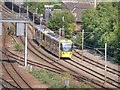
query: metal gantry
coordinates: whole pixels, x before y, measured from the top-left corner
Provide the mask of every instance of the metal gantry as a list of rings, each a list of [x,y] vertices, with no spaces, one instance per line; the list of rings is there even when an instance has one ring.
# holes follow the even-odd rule
[[[25,60],[25,68],[27,65],[27,23],[29,23],[29,21],[28,20],[24,20],[12,19],[0,19],[0,23],[6,22],[10,22],[11,24],[11,22],[16,23],[25,23],[25,36],[24,34],[25,38],[25,50],[24,54]],[[2,36],[2,31],[1,34]],[[1,16],[1,12],[0,14]],[[1,30],[2,30],[2,29],[1,28]]]

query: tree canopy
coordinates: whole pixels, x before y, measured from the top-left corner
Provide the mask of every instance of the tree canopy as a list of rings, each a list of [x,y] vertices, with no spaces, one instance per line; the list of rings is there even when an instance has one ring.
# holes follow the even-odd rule
[[[75,18],[71,12],[67,10],[60,10],[62,11],[58,10],[60,11],[54,11],[51,16],[48,20],[47,22],[47,26],[52,30],[60,30],[58,29],[62,28],[63,23],[62,20],[63,15],[65,19],[64,23],[65,33],[65,37],[70,38],[72,38],[72,34],[74,27],[75,29],[75,23],[74,25],[75,19]],[[24,4],[29,6],[29,10],[30,10],[34,13],[35,13],[35,9],[38,8],[37,13],[40,14],[44,14],[45,9],[44,6],[45,5],[54,5],[54,8],[52,9],[61,9],[61,2],[28,2]]]
[[[35,9],[38,8],[38,12],[39,14],[43,14],[45,10],[44,5],[54,5],[55,10],[56,9],[60,9],[61,7],[61,3],[59,2],[28,2],[24,4],[28,5],[29,9],[30,10],[35,13]]]
[[[75,30],[73,30],[75,27],[75,23],[74,25],[75,19],[75,18],[71,12],[67,10],[64,10],[60,11],[55,11],[51,14],[53,15],[48,19],[48,26],[51,30],[55,30],[58,31],[61,27],[62,29],[63,24],[64,25],[65,31],[65,36],[69,38],[73,37],[72,36],[72,32]],[[64,22],[62,19],[64,16]]]
[[[86,39],[85,41],[87,45],[94,46],[91,44],[93,44],[92,42],[96,43],[94,44],[96,48],[103,48],[105,43],[107,42],[108,46],[108,52],[109,50],[108,54],[120,60],[120,56],[118,54],[119,50],[118,52],[117,48],[120,48],[120,44],[118,38],[119,40],[120,36],[119,38],[120,35],[118,27],[118,3],[108,2],[110,3],[104,2],[106,3],[101,2],[103,3],[99,3],[96,8],[90,9],[86,11],[83,15],[82,21],[83,19],[83,25],[82,29],[84,29],[86,33],[87,32],[93,32],[94,34],[94,38],[93,35],[91,35],[87,38]]]

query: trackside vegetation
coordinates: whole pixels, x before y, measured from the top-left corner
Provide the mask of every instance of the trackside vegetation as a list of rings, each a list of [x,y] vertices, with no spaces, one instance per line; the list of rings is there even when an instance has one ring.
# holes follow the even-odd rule
[[[79,82],[72,79],[72,76],[69,75],[71,74],[64,72],[62,74],[58,74],[44,69],[33,69],[32,72],[29,73],[32,73],[33,76],[39,80],[42,81],[43,84],[47,84],[49,87],[50,88],[95,88],[91,86],[86,84],[83,82]],[[69,85],[70,86],[66,87],[64,82],[66,81],[64,80],[69,80]]]
[[[24,50],[22,45],[18,44],[20,43],[15,43],[15,45],[14,46],[17,51],[22,52]]]
[[[48,26],[50,29],[58,32],[61,27],[62,29],[63,24],[64,26],[65,33],[64,33],[66,38],[67,38],[71,39],[73,35],[72,35],[74,31],[75,27],[75,17],[74,16],[70,11],[66,10],[61,10],[63,11],[54,11],[51,16],[48,20]],[[62,17],[63,18],[64,15],[64,21],[63,21]]]
[[[25,5],[28,5],[29,9],[30,10],[35,13],[35,9],[38,8],[38,9],[37,13],[40,14],[44,14],[45,9],[44,6],[45,5],[54,5],[54,9],[60,9],[61,7],[60,2],[51,2],[47,1],[49,2],[28,2],[26,3],[25,1]]]
[[[85,45],[90,46],[93,48],[104,48],[105,43],[107,43],[107,47],[108,55],[115,58],[116,60],[120,61],[120,30],[118,28],[118,12],[119,4],[116,2],[102,2],[98,4],[96,8],[94,8],[87,10],[86,11],[83,15],[82,19],[83,21],[83,25],[82,30],[83,28],[85,32],[92,32],[92,34],[91,35],[85,34],[85,37],[87,36],[89,37],[85,38],[85,43]],[[80,36],[79,38],[81,38]]]
[[[63,24],[64,25],[65,33],[64,33],[66,38],[72,39],[73,33],[75,29],[75,18],[74,16],[70,11],[61,9],[62,5],[61,4],[63,3],[59,2],[28,2],[24,4],[29,6],[29,10],[30,10],[35,13],[35,9],[38,8],[37,13],[40,14],[44,14],[45,12],[44,4],[45,5],[54,5],[53,11],[51,11],[50,16],[46,22],[46,23],[49,29],[50,28],[52,30],[56,31],[54,32],[59,32],[59,29],[62,28]],[[62,21],[63,15],[64,17],[64,21]]]
[[[12,27],[11,26],[8,30],[8,35],[13,36],[14,34],[14,28]]]

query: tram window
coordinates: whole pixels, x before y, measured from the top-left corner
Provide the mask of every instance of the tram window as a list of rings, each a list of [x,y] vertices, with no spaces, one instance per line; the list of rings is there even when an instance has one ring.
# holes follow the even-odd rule
[[[72,51],[72,46],[74,46],[70,43],[62,43],[61,45],[60,43],[60,49],[63,51],[69,52],[67,51]]]
[[[62,42],[60,45],[60,50],[63,50],[62,46]]]
[[[55,45],[55,51],[57,51],[57,42]]]
[[[45,35],[43,33],[43,40],[45,40]]]

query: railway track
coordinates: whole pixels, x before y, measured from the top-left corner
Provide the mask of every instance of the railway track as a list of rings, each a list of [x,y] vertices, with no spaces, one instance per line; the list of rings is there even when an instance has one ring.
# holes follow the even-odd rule
[[[72,62],[77,63],[75,64],[79,64],[77,65],[75,65],[67,61],[64,62],[66,62],[80,69],[81,69],[86,72],[98,78],[103,81],[104,81],[104,79],[100,77],[96,76],[98,75],[91,74],[94,72],[98,74],[99,75],[104,77],[105,76],[101,74],[85,66],[77,62],[72,59]],[[94,71],[92,73],[88,72],[88,71],[83,69],[77,66],[79,65],[84,67],[91,71]],[[116,81],[108,77],[108,79],[109,79],[113,82],[120,83]],[[118,86],[111,83],[111,82],[107,82],[110,84],[114,86],[120,88]],[[33,46],[34,48],[34,45]]]
[[[100,68],[104,70],[105,65],[98,62],[85,56],[83,56],[83,61],[84,61],[93,65],[95,65],[95,66]],[[107,66],[107,71],[120,77],[120,71],[117,69],[115,69],[111,67]],[[81,56],[82,58],[82,54],[75,50],[73,51],[75,51],[74,56],[78,58],[78,59],[82,59]]]
[[[39,62],[33,61],[29,59],[27,61],[29,62],[27,63],[36,67],[43,68],[56,73],[62,72],[58,69],[53,67],[51,67],[48,65],[43,64]],[[7,50],[10,54],[8,56],[14,59],[19,59],[17,60],[23,62],[24,62],[24,57],[17,55],[14,53],[8,50]],[[4,52],[3,51],[3,53],[4,53]],[[19,57],[20,58],[18,58],[18,57]]]
[[[64,67],[64,66],[59,63],[58,64],[60,65]],[[76,67],[74,64],[70,64],[73,66],[74,65]],[[91,73],[89,74],[91,74],[95,76],[95,75]],[[89,72],[86,71],[88,74]],[[99,77],[96,76],[98,79]],[[113,83],[108,82],[111,84]],[[115,86],[117,85],[112,84]],[[73,71],[75,73],[72,69],[71,71]],[[98,82],[100,83],[99,80]],[[68,62],[67,60],[66,62]],[[77,68],[79,68],[78,66]],[[84,71],[86,70],[82,70]],[[104,80],[103,78],[102,80]],[[34,46],[33,45],[33,47],[34,47]],[[37,50],[37,49],[36,48],[36,50]],[[80,65],[80,64],[79,63],[79,65]],[[81,64],[81,66],[82,66],[82,65]],[[81,69],[81,68],[80,67],[80,69]],[[88,67],[88,69],[89,69],[89,68]],[[100,79],[101,79],[102,78],[100,78]]]
[[[47,59],[45,59],[39,55],[39,58],[43,59],[42,60],[47,62],[54,66],[50,61],[49,62],[45,60]],[[23,40],[22,42],[24,42]],[[61,69],[60,67],[59,69]],[[57,66],[56,65],[56,67],[57,67]]]
[[[94,70],[90,69],[77,62],[76,63],[73,59],[72,62],[67,61],[63,61],[67,63],[68,63],[73,66],[81,70],[81,69],[86,72],[89,73],[91,73],[77,66],[80,65],[88,69],[93,71]],[[63,67],[65,68],[63,70],[67,68],[65,66],[60,63],[59,64],[58,62],[54,60],[53,62],[58,63],[59,66],[60,65]],[[66,69],[71,71],[73,72],[71,73],[75,73],[75,71],[74,70],[70,70],[69,68]],[[36,46],[33,44],[34,45],[31,44],[32,47]],[[31,41],[28,43],[33,43]],[[38,53],[41,53],[39,50]],[[91,75],[96,76],[94,74]],[[102,74],[99,75],[104,76]],[[94,71],[96,74],[97,72]],[[50,61],[52,58],[50,59],[49,57]],[[76,76],[79,77],[79,76],[80,75]],[[111,82],[108,83],[111,84]],[[38,49],[37,47],[36,50]],[[91,64],[90,61],[89,63]],[[92,64],[95,65],[97,64]],[[47,55],[46,57],[48,57]],[[101,67],[100,65],[99,67]],[[98,76],[97,78],[99,78]],[[119,83],[118,81],[117,83]],[[79,59],[80,59],[80,58],[79,57]],[[74,65],[73,63],[74,62]],[[77,65],[76,66],[76,64],[77,64]],[[56,67],[56,66],[55,65],[55,67]],[[111,73],[112,73],[112,72],[111,71]],[[113,72],[113,74],[114,74],[114,73]],[[109,79],[109,78],[108,77],[108,79]],[[110,78],[110,80],[111,80],[111,79]],[[99,82],[99,81],[98,80],[98,82]],[[115,82],[116,82],[116,81],[115,80]],[[116,86],[116,85],[115,84],[115,86]],[[119,87],[118,86],[118,88],[119,88]]]
[[[60,66],[64,67],[65,71],[63,72],[66,72],[66,68],[67,68],[67,72],[69,70],[76,73],[75,71],[69,68],[68,68],[64,65],[60,64],[60,63],[53,59],[53,57],[50,57],[45,54],[47,53],[43,53],[43,51],[37,49],[37,47],[33,42],[33,41],[28,40],[28,41],[32,46],[33,47],[34,47],[36,51],[37,51],[43,55],[45,56],[43,57],[47,57],[52,61],[58,64],[58,65],[62,65]],[[77,75],[78,76],[73,75],[75,78],[76,76],[79,81],[78,77],[80,76]],[[82,77],[82,79],[88,80],[88,79],[84,77],[85,78]],[[29,28],[32,34],[34,32]],[[36,47],[35,48],[35,46],[36,46]],[[71,73],[71,75],[72,75],[72,74]],[[81,78],[81,77],[80,77],[80,78]]]
[[[107,73],[109,74],[107,75],[107,80],[108,80],[108,82],[114,82],[114,83],[118,84],[116,87],[119,87],[120,82],[118,81],[119,75],[120,74],[119,71],[118,71],[110,67],[108,67],[109,69],[107,69]],[[83,59],[83,62],[85,62],[97,67],[98,68],[101,69],[101,72],[103,71],[103,73],[101,73],[101,76],[105,77],[105,75],[104,75],[104,65],[102,65],[101,63],[98,62],[95,62],[95,61],[90,59],[88,57]],[[100,72],[99,71],[95,71],[94,68],[91,68],[91,71],[93,71],[94,70],[94,72],[98,73],[99,74]],[[77,56],[77,58],[81,59],[80,55],[79,56]],[[75,63],[76,61],[74,61]],[[110,76],[110,75],[112,75]],[[115,79],[115,78],[117,78]],[[74,54],[75,55],[75,54]],[[84,56],[85,57],[85,56]],[[77,62],[78,63],[78,62]],[[86,64],[87,65],[87,64]],[[100,64],[100,65],[99,65]],[[111,78],[112,77],[112,78]]]
[[[9,75],[11,79],[9,80],[14,81],[14,85],[18,88],[16,89],[21,89],[22,90],[22,88],[31,88],[31,90],[33,89],[30,87],[30,86],[24,79],[17,71],[13,65],[16,65],[14,64],[13,64],[7,55],[6,54],[7,60],[3,61],[2,62],[3,69],[5,69],[5,71],[3,70],[5,72]],[[9,68],[8,69],[8,67],[9,67]],[[4,77],[4,76],[3,75],[3,77]]]
[[[72,62],[76,63],[75,64],[73,64],[69,63],[71,62],[65,61],[66,62],[80,69],[81,69],[86,72],[94,76],[95,77],[99,78],[100,80],[104,81],[104,79],[100,77],[96,76],[98,75],[91,74],[94,72],[103,77],[104,77],[104,75],[97,72],[89,68],[84,65],[81,64],[77,62],[72,59]],[[109,82],[108,80],[108,83],[114,86],[119,88],[118,85],[115,85],[110,82],[113,82],[118,83],[118,84],[120,83],[108,77],[107,79],[112,80]],[[84,67],[91,71],[92,71],[92,73],[88,72],[88,71],[78,67],[79,66],[78,65],[83,66]],[[79,64],[77,65],[74,65],[76,64]],[[33,46],[34,48],[34,45]],[[94,63],[94,65],[95,65],[95,64]],[[62,65],[61,64],[61,66],[62,66]],[[113,73],[112,72],[112,74],[113,74]]]
[[[0,82],[3,87],[3,88],[7,89],[8,87],[11,88],[19,88],[17,87],[6,80],[2,77],[0,77],[0,79],[3,81]],[[7,85],[6,86],[6,84],[7,84]]]
[[[13,83],[15,84],[13,85],[9,83],[10,85],[16,87],[16,89],[23,90],[22,88],[27,87],[25,88],[30,88],[32,90],[31,86],[25,81],[23,77],[19,74],[17,70],[14,66],[16,65],[15,62],[15,60],[10,59],[8,55],[7,56],[6,48],[6,44],[7,40],[6,42],[7,38],[6,40],[7,36],[8,38],[6,28],[4,28],[4,32],[3,37],[4,38],[3,41],[3,50],[5,53],[3,55],[2,61],[1,61],[3,68],[2,69],[4,73],[8,74],[8,75],[7,79],[9,77],[10,80],[15,81]],[[5,81],[4,78],[6,78],[4,75],[2,79]],[[6,87],[4,86],[6,85],[2,84],[3,87]],[[5,27],[4,24],[3,27]]]
[[[84,73],[89,74],[89,77],[90,75],[91,79],[101,81],[99,82],[104,83],[105,79],[103,78],[105,78],[104,74],[101,73],[95,70],[93,69],[95,68],[92,69],[87,66],[84,66],[87,64],[83,65],[82,63],[78,63],[77,61],[73,60],[69,61],[64,61],[72,65],[80,70],[84,71]],[[118,80],[118,78],[115,80],[109,77],[107,77],[106,83],[107,83],[115,87],[119,88],[118,84],[120,83],[120,82],[116,81]]]
[[[58,64],[59,65],[63,67],[64,67],[64,70],[66,70],[63,72],[67,71],[70,72],[71,75],[77,78],[78,81],[79,80],[79,78],[82,78],[83,81],[88,80],[88,81],[92,81],[91,80],[85,77],[78,77],[83,75],[80,75],[81,74],[70,68],[66,67],[64,64],[61,64],[60,62],[56,61],[56,59],[54,59],[53,57],[48,56],[48,54],[46,55],[46,53],[43,53],[44,52],[43,50],[40,50],[37,47],[35,47],[36,45],[32,41],[28,41],[32,45],[32,47],[34,47],[35,48],[35,51],[38,51],[38,53],[42,53],[44,55],[44,57],[50,57],[50,60]],[[73,73],[76,73],[76,75],[73,74]],[[32,32],[32,31],[31,31]],[[37,54],[37,53],[36,53]],[[73,75],[72,74],[73,74]],[[84,80],[83,79],[84,79]],[[94,81],[93,82],[94,82]],[[100,83],[100,82],[99,83]]]

